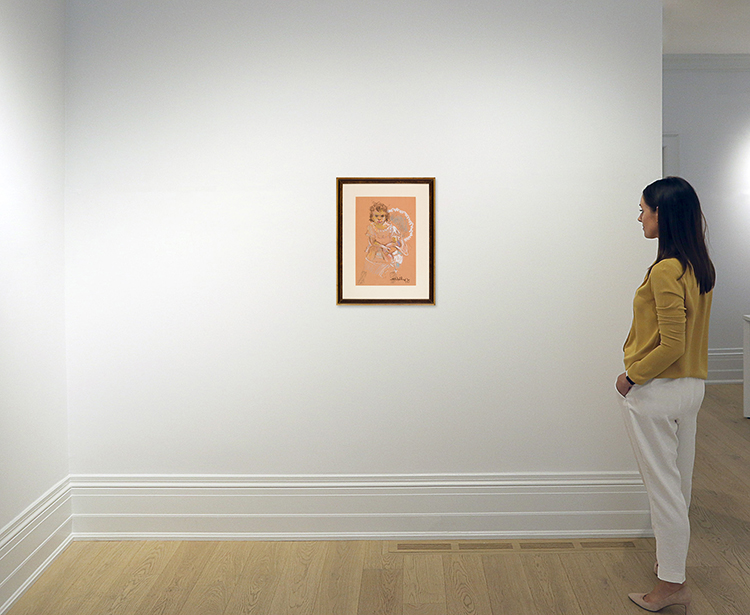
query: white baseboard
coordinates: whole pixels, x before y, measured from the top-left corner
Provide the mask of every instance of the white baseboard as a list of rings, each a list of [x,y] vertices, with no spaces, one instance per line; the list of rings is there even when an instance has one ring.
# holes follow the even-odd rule
[[[323,476],[71,476],[71,490],[75,503],[73,532],[77,539],[236,539],[255,540],[477,538],[499,537],[650,536],[650,523],[646,493],[637,473],[560,474],[494,475]]]
[[[68,479],[66,478],[51,489],[7,526],[0,531],[0,613],[4,613],[12,604],[36,579],[67,545],[72,539],[72,507]]]
[[[718,349],[709,349],[708,354],[708,376],[707,383],[712,384],[737,383],[742,383],[744,378],[743,365],[743,348],[720,348]]]
[[[646,493],[638,473],[530,474],[339,476],[292,476],[116,475],[72,476],[62,481],[0,532],[0,614],[6,612],[14,602],[73,539],[90,540],[154,539],[169,540],[233,540],[440,539],[567,537],[639,537],[652,535]]]

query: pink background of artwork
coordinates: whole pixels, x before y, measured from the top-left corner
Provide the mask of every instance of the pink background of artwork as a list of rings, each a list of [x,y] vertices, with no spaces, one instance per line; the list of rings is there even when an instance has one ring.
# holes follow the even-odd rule
[[[369,218],[371,205],[376,202],[383,202],[389,209],[396,208],[407,213],[414,225],[413,235],[407,242],[408,252],[394,277],[403,279],[392,280],[392,275],[386,272],[382,278],[376,274],[368,273],[363,283],[357,282],[357,286],[415,286],[417,282],[416,277],[416,239],[417,235],[416,210],[416,197],[410,196],[389,196],[385,197],[377,196],[357,196],[356,201],[356,270],[358,279],[365,266],[365,255],[369,242],[365,232],[370,222]]]

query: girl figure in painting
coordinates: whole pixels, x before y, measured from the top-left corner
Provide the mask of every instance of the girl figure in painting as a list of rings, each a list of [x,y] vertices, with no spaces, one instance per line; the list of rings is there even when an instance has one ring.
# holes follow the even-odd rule
[[[688,512],[691,496],[697,414],[703,400],[707,366],[708,330],[715,271],[705,244],[705,222],[697,195],[687,180],[668,176],[647,186],[642,195],[640,220],[646,238],[658,239],[657,257],[635,294],[632,326],[624,346],[625,371],[617,378],[616,387],[623,399],[623,413],[628,433],[649,498],[657,559],[654,569],[659,581],[648,594],[630,594],[630,599],[645,610],[654,612],[671,605],[684,605],[687,615],[692,593],[685,583],[685,571],[690,535]]]
[[[396,272],[403,261],[404,256],[408,255],[408,248],[398,227],[391,223],[390,214],[387,206],[381,202],[375,202],[370,206],[369,224],[365,233],[368,240],[368,244],[365,251],[365,265],[358,281],[359,284],[363,284],[368,273],[376,274],[380,277],[384,277],[386,273]]]

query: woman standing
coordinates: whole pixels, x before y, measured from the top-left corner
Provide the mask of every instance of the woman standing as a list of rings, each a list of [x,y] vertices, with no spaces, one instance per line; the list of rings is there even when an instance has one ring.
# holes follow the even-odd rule
[[[690,504],[697,415],[703,399],[707,367],[708,328],[715,272],[705,244],[705,223],[697,195],[689,182],[677,177],[666,177],[647,186],[642,195],[640,220],[646,238],[658,238],[657,258],[634,296],[632,327],[624,346],[625,371],[617,378],[616,388],[623,397],[623,410],[626,426],[649,498],[653,531],[656,538],[657,563],[655,568],[659,581],[648,594],[630,594],[630,600],[652,613],[674,604],[684,605],[687,614],[692,592],[686,585],[685,569],[690,536],[688,513]]]

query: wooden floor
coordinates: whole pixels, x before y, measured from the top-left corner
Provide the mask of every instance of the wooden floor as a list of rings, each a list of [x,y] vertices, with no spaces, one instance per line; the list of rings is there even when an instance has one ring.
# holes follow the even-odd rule
[[[414,615],[461,614],[528,615],[612,615],[644,613],[626,598],[629,591],[647,591],[653,584],[654,541],[645,540],[434,542],[74,542],[9,611],[9,615],[181,614],[186,615],[284,614],[291,613],[365,615],[385,614]],[[714,385],[708,387],[699,423],[688,577],[695,594],[691,611],[697,615],[748,615],[750,611],[750,420],[741,417],[742,385]],[[670,607],[661,613],[684,613],[683,607]]]

